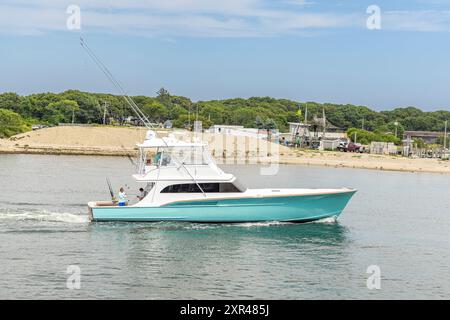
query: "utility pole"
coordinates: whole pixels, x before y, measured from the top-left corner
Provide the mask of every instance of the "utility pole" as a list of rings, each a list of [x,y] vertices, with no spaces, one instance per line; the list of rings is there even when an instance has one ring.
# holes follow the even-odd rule
[[[307,124],[307,120],[308,106],[306,102],[305,113],[305,127]]]
[[[75,120],[74,113],[75,109],[73,107],[72,112],[72,124],[74,124],[74,118]]]
[[[188,126],[190,129],[190,116],[191,110],[191,106],[189,103],[188,116]]]
[[[104,108],[103,119],[103,125],[106,125],[106,116],[107,104],[105,100],[104,104]]]
[[[365,118],[363,115],[362,122],[362,130],[364,130]]]
[[[394,122],[395,128],[395,136],[397,139],[397,134],[398,124],[400,124],[396,121]]]
[[[444,137],[444,149],[447,149],[447,128],[448,120],[445,121]]]
[[[322,114],[323,118],[323,134],[322,138],[325,138],[326,132],[326,117],[325,112],[323,107],[323,116]]]

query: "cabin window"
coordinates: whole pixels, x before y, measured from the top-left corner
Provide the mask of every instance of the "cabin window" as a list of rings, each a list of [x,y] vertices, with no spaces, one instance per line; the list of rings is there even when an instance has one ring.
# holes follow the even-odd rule
[[[198,183],[205,193],[234,193],[241,192],[233,183]],[[160,193],[200,193],[202,192],[198,186],[198,185],[194,183],[188,184],[177,184],[165,187]]]

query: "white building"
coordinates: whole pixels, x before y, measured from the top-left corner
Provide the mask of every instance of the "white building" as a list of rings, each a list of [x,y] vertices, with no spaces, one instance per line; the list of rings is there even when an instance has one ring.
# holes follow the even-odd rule
[[[240,131],[244,129],[244,126],[232,125],[214,125],[210,127],[209,131],[210,133],[214,133],[221,134],[219,133],[228,134],[234,131]]]
[[[372,154],[376,154],[393,155],[397,154],[398,150],[397,146],[394,143],[390,142],[376,142],[372,141],[370,145],[370,153]]]
[[[244,126],[232,125],[212,125],[208,131],[209,133],[222,134],[237,136],[244,136],[261,139],[267,139],[267,130],[254,128],[245,128]],[[272,139],[279,135],[272,133]]]
[[[330,140],[347,139],[347,134],[343,130],[327,122],[325,133],[325,137],[323,133],[323,128],[318,128],[313,124],[296,123],[290,122],[289,125],[289,131],[293,138],[297,133],[301,136],[314,136],[325,139]],[[318,122],[322,121],[319,118]],[[316,130],[316,133],[313,131]]]

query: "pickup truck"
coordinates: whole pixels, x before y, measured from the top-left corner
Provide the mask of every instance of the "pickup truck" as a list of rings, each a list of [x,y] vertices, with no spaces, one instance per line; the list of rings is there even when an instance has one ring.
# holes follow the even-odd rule
[[[349,143],[341,142],[337,148],[337,150],[344,152],[356,152],[363,153],[364,151],[364,146],[363,146],[360,144],[351,142]]]

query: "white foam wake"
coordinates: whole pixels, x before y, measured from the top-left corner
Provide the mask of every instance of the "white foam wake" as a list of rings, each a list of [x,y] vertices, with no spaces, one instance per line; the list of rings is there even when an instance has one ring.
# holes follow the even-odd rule
[[[314,221],[312,222],[315,223],[336,223],[337,221],[337,216],[331,216],[333,217],[329,217],[321,219]]]
[[[252,227],[264,227],[278,225],[289,224],[289,222],[271,221],[266,221],[262,222],[245,222],[241,223],[231,224],[228,226],[233,226]]]
[[[34,221],[55,222],[74,223],[86,223],[90,221],[87,215],[82,215],[69,213],[51,212],[45,210],[39,211],[15,211],[5,210],[7,211],[0,210],[0,220],[12,220],[25,221],[29,220]]]

